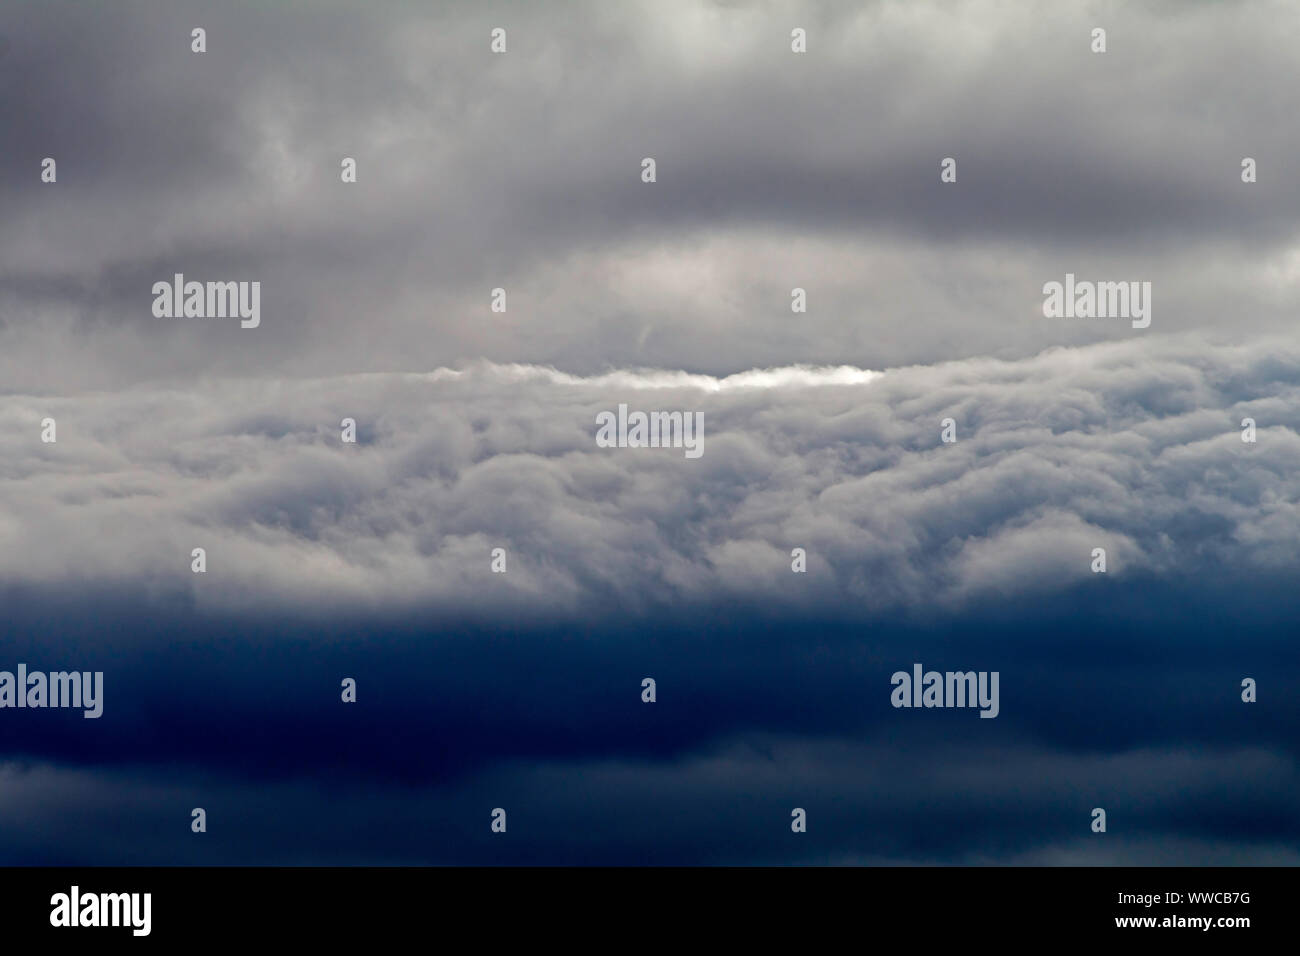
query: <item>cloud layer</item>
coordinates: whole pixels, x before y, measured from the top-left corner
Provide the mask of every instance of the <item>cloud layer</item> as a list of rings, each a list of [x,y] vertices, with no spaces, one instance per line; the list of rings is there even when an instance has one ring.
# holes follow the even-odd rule
[[[1292,86],[1300,11],[1284,1],[1238,4],[1098,3],[1043,9],[1005,3],[675,3],[387,4],[382,14],[338,4],[217,10],[202,4],[125,3],[111,13],[75,3],[19,4],[0,13],[0,111],[11,147],[0,159],[0,388],[47,392],[219,375],[424,371],[473,359],[543,364],[586,375],[635,366],[720,374],[800,363],[880,368],[982,355],[1025,358],[1052,346],[1132,338],[1125,323],[1042,321],[1042,285],[1066,275],[1154,283],[1153,335],[1225,328],[1257,334],[1290,330],[1300,278]],[[199,279],[262,281],[264,324],[252,335],[224,325],[154,319],[149,288],[177,272]],[[489,30],[508,29],[508,53],[490,53]],[[57,184],[38,182],[44,156],[59,161]],[[792,27],[808,30],[809,53],[790,53]],[[1108,28],[1108,53],[1090,53],[1090,31]],[[208,53],[189,51],[193,26],[208,29]],[[358,183],[340,182],[342,157],[358,159]],[[658,183],[639,181],[644,156],[658,160]],[[942,158],[958,160],[957,183],[939,182]],[[808,313],[790,313],[792,288],[808,291]],[[489,311],[491,289],[507,289],[508,312]],[[1258,183],[1242,184],[1240,162],[1257,160]]]
[[[585,378],[537,367],[478,364],[458,370],[284,381],[214,380],[184,392],[147,389],[50,399],[19,395],[6,402],[0,576],[29,585],[147,586],[204,608],[431,608],[455,616],[595,611],[614,599],[629,607],[736,600],[797,608],[845,603],[876,611],[930,602],[959,609],[965,602],[1065,588],[1092,579],[1092,549],[1106,548],[1109,575],[1190,579],[1228,569],[1244,573],[1290,572],[1300,528],[1300,353],[1284,342],[1232,347],[1165,339],[1051,351],[1023,361],[977,360],[872,373],[848,368],[785,368],[718,378],[632,371]],[[704,424],[703,456],[692,461],[679,449],[600,448],[594,439],[599,411],[628,408],[701,412]],[[209,555],[206,575],[191,574],[190,553],[199,546]],[[508,574],[490,573],[491,549],[506,549]],[[45,417],[57,421],[58,443],[37,440]],[[807,551],[808,574],[790,573],[794,548]],[[341,442],[342,419],[357,421],[358,443]],[[1245,418],[1256,422],[1257,442],[1241,441]],[[941,442],[943,420],[952,419],[957,441]]]

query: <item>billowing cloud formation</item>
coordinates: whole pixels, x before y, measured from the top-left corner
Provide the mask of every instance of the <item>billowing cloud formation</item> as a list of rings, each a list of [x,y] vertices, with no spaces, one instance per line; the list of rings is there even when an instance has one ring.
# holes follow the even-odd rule
[[[1300,524],[1300,351],[1272,341],[1242,348],[1166,339],[1053,351],[1022,361],[979,360],[873,372],[789,367],[717,379],[660,372],[609,373],[590,380],[537,367],[480,365],[423,374],[364,375],[300,381],[212,380],[184,392],[147,389],[46,399],[13,395],[5,405],[0,577],[28,584],[141,582],[218,610],[243,606],[431,608],[462,615],[591,611],[613,597],[627,608],[733,599],[782,606],[854,605],[876,610],[934,601],[944,605],[1071,586],[1092,578],[1092,549],[1107,549],[1107,574],[1191,578],[1219,569],[1293,571]],[[703,455],[690,460],[680,448],[598,448],[595,416],[622,403],[636,409],[700,412],[704,422]],[[58,443],[39,442],[40,421],[57,420]],[[508,573],[491,574],[488,555],[506,549]],[[190,552],[206,549],[208,573],[191,574]],[[793,548],[807,551],[808,574],[791,574]],[[345,416],[358,422],[358,443],[340,441]],[[1242,442],[1242,420],[1256,421],[1257,442]],[[951,417],[957,441],[941,442],[941,422]]]

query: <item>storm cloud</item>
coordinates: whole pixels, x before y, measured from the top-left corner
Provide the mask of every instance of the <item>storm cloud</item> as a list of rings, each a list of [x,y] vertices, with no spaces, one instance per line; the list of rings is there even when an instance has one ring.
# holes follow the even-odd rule
[[[709,3],[166,4],[137,0],[106,8],[61,2],[5,5],[0,25],[0,667],[104,672],[104,714],[0,708],[0,863],[365,863],[1296,864],[1299,860],[1300,653],[1294,639],[1300,496],[1300,348],[1293,331],[1300,278],[1294,77],[1300,12],[1293,4]],[[890,707],[891,673],[925,668],[1001,673],[1000,714]],[[1044,317],[1044,283],[1080,280],[1151,282],[1152,321]],[[155,316],[153,286],[180,273],[190,280],[260,282],[262,320]],[[703,454],[598,444],[598,415],[620,408],[702,415]],[[510,811],[508,841],[487,828],[496,806]],[[208,809],[209,834],[189,832],[190,808]],[[808,833],[790,832],[793,807],[808,810]],[[1088,830],[1096,806],[1108,809],[1108,833]],[[791,29],[807,30],[808,53],[791,53]],[[1107,53],[1089,50],[1093,28],[1107,29]],[[490,52],[494,27],[507,30],[508,52]]]
[[[680,368],[717,375],[796,363],[889,367],[982,355],[1025,358],[1049,347],[1133,336],[1115,324],[1043,322],[1040,287],[1066,273],[1154,283],[1154,335],[1191,330],[1287,331],[1297,290],[1296,135],[1291,92],[1299,14],[1289,3],[1028,5],[1011,3],[683,3],[425,4],[274,6],[13,4],[0,14],[0,118],[7,133],[0,168],[0,367],[5,388],[115,387],[155,377],[425,370],[473,359],[549,364],[582,375],[620,367]],[[150,285],[174,275],[263,282],[265,323],[253,336],[213,323],[161,321],[150,314]],[[508,29],[508,54],[489,52],[491,27]],[[808,289],[809,312],[790,315],[791,288]],[[809,53],[790,54],[790,29],[808,30]],[[58,160],[58,184],[38,182],[44,156]],[[1108,53],[1090,53],[1089,32],[1108,28]],[[190,52],[189,30],[208,29],[208,53]],[[358,182],[340,183],[342,157],[358,160]],[[939,182],[942,158],[957,159],[958,183]],[[508,290],[508,312],[489,312],[491,289]],[[1242,157],[1259,162],[1258,183],[1241,183]],[[640,161],[656,158],[658,182],[640,182]]]

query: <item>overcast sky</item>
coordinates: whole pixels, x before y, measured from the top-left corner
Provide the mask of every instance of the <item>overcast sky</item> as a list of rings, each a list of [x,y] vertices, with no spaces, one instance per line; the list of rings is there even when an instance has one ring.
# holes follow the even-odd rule
[[[105,717],[0,709],[0,863],[461,863],[1300,863],[1300,652],[1293,635],[1300,512],[1300,252],[1299,7],[1293,3],[655,2],[206,4],[150,0],[109,5],[19,2],[0,7],[0,594],[0,668],[104,670]],[[891,709],[889,675],[913,665],[1002,672],[1002,714]],[[596,414],[619,406],[702,412],[705,453],[596,446]],[[261,320],[156,317],[152,287],[179,272],[189,280],[261,282]],[[1084,280],[1151,282],[1151,321],[1043,317],[1043,284]],[[511,812],[508,837],[487,830],[495,806]],[[209,808],[209,834],[189,833],[193,806]],[[794,806],[809,809],[808,834],[789,832]],[[1114,821],[1104,836],[1088,829],[1096,805]],[[357,704],[339,701],[341,678],[358,680]],[[508,573],[490,573],[492,548],[507,549]],[[1259,681],[1259,702],[1240,701],[1242,678]],[[808,573],[791,574],[791,549],[806,549]],[[659,700],[641,703],[644,676],[659,680]],[[339,441],[343,417],[356,419],[358,443]],[[192,548],[206,548],[208,571],[191,573]]]
[[[1300,11],[1293,4],[725,3],[660,1],[652,3],[428,4],[8,4],[0,16],[0,117],[7,145],[0,155],[0,364],[5,389],[44,393],[200,376],[428,370],[477,358],[549,364],[579,374],[638,365],[722,374],[807,361],[879,368],[977,356],[1025,357],[1050,346],[1134,337],[1124,323],[1043,321],[1041,285],[1065,275],[1153,281],[1155,314],[1145,339],[1197,330],[1226,334],[1289,331],[1300,272],[1293,232],[1300,206],[1300,132],[1291,120]],[[255,335],[220,324],[155,320],[150,286],[179,271],[193,278],[261,280],[264,322]],[[40,161],[57,159],[58,184],[41,187]],[[790,313],[790,288],[808,290],[808,313]],[[507,54],[490,53],[489,30],[507,29]],[[358,160],[358,182],[339,181],[343,156]],[[507,289],[508,312],[489,311],[491,288]],[[1107,28],[1107,53],[1090,52],[1092,27]],[[793,27],[808,31],[808,53],[790,53]],[[942,158],[957,159],[957,183],[939,182]],[[1241,183],[1242,157],[1258,161],[1258,183]],[[207,53],[190,51],[190,29],[207,29]],[[656,158],[658,182],[640,182],[640,161]]]

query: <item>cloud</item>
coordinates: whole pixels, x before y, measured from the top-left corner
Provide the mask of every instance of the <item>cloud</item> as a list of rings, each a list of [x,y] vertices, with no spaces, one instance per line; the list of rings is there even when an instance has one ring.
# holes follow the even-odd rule
[[[1041,286],[1070,272],[1089,278],[1153,282],[1153,335],[1221,329],[1226,314],[1244,335],[1289,331],[1297,288],[1296,135],[1287,96],[1297,10],[1287,3],[1099,5],[1034,12],[999,3],[717,5],[687,1],[625,4],[577,3],[544,12],[507,4],[391,4],[380,17],[338,4],[217,10],[201,4],[130,3],[112,13],[58,2],[0,12],[9,51],[0,61],[0,111],[12,148],[0,160],[0,379],[8,389],[53,392],[212,376],[331,376],[360,371],[420,371],[473,359],[548,365],[586,377],[636,365],[714,375],[801,363],[879,368],[988,355],[1023,359],[1050,347],[1132,338],[1124,323],[1043,323]],[[153,318],[150,287],[178,272],[200,279],[262,281],[264,324],[255,332]],[[491,55],[487,38],[494,25],[509,28],[509,53]],[[809,30],[809,53],[789,52],[792,23]],[[190,52],[189,29],[206,23],[209,52]],[[1109,53],[1088,52],[1092,27],[1108,27]],[[59,160],[58,184],[38,181],[43,156]],[[939,182],[939,160],[957,158],[958,183]],[[358,183],[340,182],[341,157],[358,159]],[[640,183],[640,160],[654,155],[660,181]],[[1242,157],[1259,160],[1259,182],[1240,182]],[[508,290],[508,312],[489,312],[490,289]],[[792,288],[808,290],[808,312],[790,313]]]
[[[624,760],[510,764],[494,767],[448,787],[380,788],[360,776],[325,793],[301,780],[249,786],[201,774],[126,776],[53,767],[0,765],[5,794],[0,812],[14,824],[0,838],[0,858],[47,863],[79,864],[238,865],[251,859],[279,865],[380,864],[687,864],[890,864],[1149,865],[1284,865],[1296,862],[1295,844],[1250,819],[1285,814],[1296,780],[1295,762],[1260,750],[1135,752],[1106,757],[1052,754],[1031,748],[993,754],[978,750],[901,754],[887,744],[787,738],[727,742],[687,760],[651,763]],[[488,824],[493,806],[506,808],[509,840],[492,842]],[[1098,803],[1108,808],[1108,834],[1089,834],[1091,808]],[[187,826],[193,805],[207,810],[209,835],[194,836]],[[807,810],[808,831],[792,840],[789,814],[795,805]],[[1199,826],[1178,825],[1184,817],[1201,815],[1205,806],[1237,806],[1237,813],[1202,816]],[[88,808],[82,794],[97,795]]]
[[[789,607],[846,603],[878,609],[935,601],[953,608],[1002,593],[1067,588],[1091,579],[1092,548],[1106,547],[1110,577],[1141,574],[1185,580],[1222,568],[1269,573],[1293,568],[1300,456],[1300,357],[1284,342],[1229,347],[1185,339],[1051,351],[1017,362],[984,359],[880,371],[801,367],[748,372],[721,379],[673,372],[619,371],[586,378],[545,368],[481,363],[454,370],[293,380],[209,380],[184,391],[148,389],[60,397],[12,396],[6,405],[0,576],[30,585],[136,584],[187,596],[201,607],[425,607],[451,614],[580,613],[615,597],[631,608],[732,599]],[[692,461],[677,449],[597,448],[596,414],[624,403],[634,409],[702,412],[705,455]],[[488,555],[495,546],[508,550],[508,574],[491,574]],[[808,575],[791,575],[789,554],[797,546],[809,554]],[[38,441],[45,416],[58,420],[58,443]],[[358,421],[358,444],[339,441],[343,417]],[[1241,442],[1241,419],[1257,417],[1258,442]],[[209,571],[192,575],[189,554],[205,547]],[[958,441],[939,441],[944,418],[954,419]]]
[[[1300,278],[1293,108],[1294,4],[1097,4],[1033,12],[1002,3],[476,3],[232,7],[134,0],[108,11],[59,1],[0,9],[0,585],[5,660],[105,671],[104,717],[22,710],[0,720],[0,859],[28,862],[1294,862],[1298,665],[1291,633],[1300,511],[1300,355],[1292,336]],[[888,674],[913,663],[1001,671],[1004,697],[997,721],[888,707]],[[152,317],[152,285],[178,272],[197,280],[260,281],[263,324]],[[1152,322],[1044,319],[1041,288],[1065,277],[1152,282]],[[703,414],[705,454],[596,446],[596,414],[619,406]],[[516,836],[504,852],[474,820],[505,801]],[[223,840],[190,840],[188,811],[207,805]],[[1104,846],[1082,829],[1096,804],[1114,811]],[[789,808],[813,811],[807,841],[790,846]],[[638,699],[645,674],[661,681],[654,708]],[[359,703],[338,701],[342,676],[359,679]],[[1243,706],[1238,682],[1258,677],[1260,702]],[[809,53],[790,53],[792,27],[808,29]],[[1109,31],[1105,56],[1087,49],[1096,25]],[[505,57],[488,50],[495,26],[510,34]],[[39,182],[43,157],[58,159],[58,183]],[[189,51],[194,26],[208,29],[208,53]],[[358,182],[340,182],[342,157],[358,159]],[[39,441],[43,418],[58,420],[58,443]],[[658,160],[658,182],[639,181],[644,156]],[[1258,160],[1259,182],[1240,181],[1244,156]],[[939,160],[952,156],[959,180],[940,183]],[[791,549],[807,550],[807,574],[791,573]],[[357,420],[357,444],[339,441],[344,417]],[[207,573],[190,572],[193,548],[207,549]],[[507,549],[508,573],[490,571],[495,547]]]

